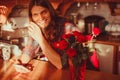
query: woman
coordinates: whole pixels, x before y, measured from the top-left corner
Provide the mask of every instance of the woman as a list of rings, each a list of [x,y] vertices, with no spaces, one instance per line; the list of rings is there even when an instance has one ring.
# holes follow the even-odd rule
[[[71,32],[72,31],[77,29],[73,24],[69,23],[68,22],[68,21],[63,18],[59,17],[55,12],[55,11],[52,6],[48,0],[31,0],[29,4],[29,11],[30,25],[28,29],[28,30],[30,37],[28,43],[24,49],[23,52],[23,54],[20,59],[23,64],[25,64],[27,63],[36,56],[38,52],[42,52],[47,58],[49,62],[53,64],[56,68],[61,69],[62,69],[62,68],[67,66],[67,62],[63,62],[62,59],[61,51],[55,50],[53,47],[53,42],[57,41],[61,39],[61,35],[67,33]]]

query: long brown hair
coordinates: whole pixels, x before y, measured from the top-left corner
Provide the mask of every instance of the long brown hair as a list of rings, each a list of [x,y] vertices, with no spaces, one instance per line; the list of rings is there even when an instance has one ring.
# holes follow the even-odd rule
[[[55,33],[57,32],[57,25],[58,25],[56,21],[58,20],[58,17],[54,9],[49,1],[50,0],[31,0],[29,4],[29,17],[32,22],[33,20],[32,19],[32,15],[31,10],[34,5],[35,7],[35,5],[44,7],[48,9],[50,13],[51,19],[51,21],[47,28],[46,27],[45,32],[43,32],[46,38],[50,40],[52,40],[56,37]]]

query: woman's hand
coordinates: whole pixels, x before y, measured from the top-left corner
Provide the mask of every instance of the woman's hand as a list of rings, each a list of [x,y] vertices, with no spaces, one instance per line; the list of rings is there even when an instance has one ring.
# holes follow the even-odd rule
[[[20,63],[14,64],[14,66],[17,72],[26,73],[30,72],[31,71],[32,71],[34,66],[32,64],[28,63],[22,63],[22,62],[19,58],[18,61]]]
[[[28,28],[29,35],[35,40],[39,43],[39,41],[41,41],[43,35],[41,30],[39,26],[32,22],[30,22],[30,26]]]

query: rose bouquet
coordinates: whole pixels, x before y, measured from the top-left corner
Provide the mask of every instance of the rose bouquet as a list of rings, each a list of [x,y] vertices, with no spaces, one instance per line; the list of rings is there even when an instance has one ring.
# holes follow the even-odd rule
[[[97,36],[100,32],[99,28],[95,27],[94,26],[92,33],[93,34],[84,35],[81,33],[77,31],[73,31],[72,33],[67,34],[63,34],[62,36],[62,40],[57,42],[53,42],[55,43],[53,44],[55,48],[59,49],[65,52],[62,54],[65,54],[70,58],[72,59],[72,62],[74,66],[82,65],[81,64],[83,59],[84,60],[86,59],[92,54],[88,54],[92,52],[91,51],[88,46],[87,44],[93,40],[93,38]]]
[[[62,39],[59,41],[53,43],[55,44],[53,44],[56,49],[63,51],[63,53],[62,54],[66,56],[67,56],[68,61],[69,63],[71,75],[71,80],[84,80],[84,75],[86,67],[86,63],[85,62],[87,58],[90,58],[88,57],[93,54],[89,54],[92,53],[93,49],[91,50],[88,45],[100,32],[99,28],[94,27],[92,33],[93,34],[84,35],[81,33],[77,31],[74,31],[68,34],[64,34],[62,35]]]

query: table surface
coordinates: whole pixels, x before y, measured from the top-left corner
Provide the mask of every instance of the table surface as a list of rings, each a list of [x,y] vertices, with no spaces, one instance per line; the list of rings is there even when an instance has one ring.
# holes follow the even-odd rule
[[[32,60],[30,63],[34,66],[33,71],[29,72],[26,76],[26,74],[23,76],[18,78],[17,76],[16,78],[16,71],[14,66],[13,65],[13,61],[9,60],[6,64],[5,62],[5,65],[3,65],[3,61],[0,60],[0,65],[1,63],[0,70],[0,80],[70,80],[70,78],[69,69],[62,69],[60,70],[55,68],[51,63],[43,61],[37,60]],[[89,70],[86,70],[85,76],[85,80],[120,80],[120,75],[115,75],[102,72],[93,71]]]

